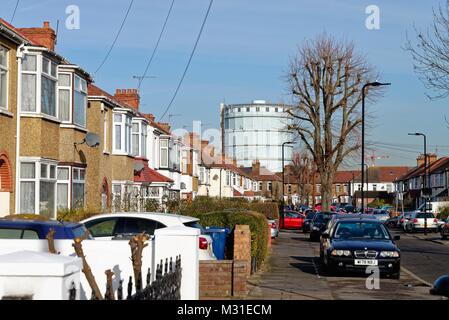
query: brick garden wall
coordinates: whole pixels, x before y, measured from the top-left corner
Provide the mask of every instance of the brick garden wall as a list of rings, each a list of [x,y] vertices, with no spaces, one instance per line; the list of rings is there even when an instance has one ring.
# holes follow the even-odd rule
[[[222,260],[200,261],[199,270],[199,291],[200,299],[242,297],[246,296],[248,292],[247,285],[247,280],[250,274],[251,258],[251,242],[249,225],[236,225],[234,231],[234,260]]]

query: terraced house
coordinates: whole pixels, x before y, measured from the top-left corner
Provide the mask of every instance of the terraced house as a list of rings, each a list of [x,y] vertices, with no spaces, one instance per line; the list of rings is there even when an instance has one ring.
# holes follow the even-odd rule
[[[31,213],[55,217],[58,211],[81,208],[96,212],[123,210],[123,203],[130,209],[142,210],[144,201],[150,199],[162,203],[164,198],[179,198],[181,187],[181,138],[172,135],[168,124],[156,122],[153,115],[139,112],[140,97],[136,89],[117,89],[113,96],[95,85],[90,75],[79,66],[71,63],[55,51],[55,32],[46,21],[41,28],[17,28],[0,19],[0,216],[16,213]]]

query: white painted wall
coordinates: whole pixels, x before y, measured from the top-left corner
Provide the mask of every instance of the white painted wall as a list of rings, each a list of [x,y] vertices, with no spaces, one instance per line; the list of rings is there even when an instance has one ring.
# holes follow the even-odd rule
[[[219,168],[211,168],[210,171],[210,182],[209,195],[212,197],[219,197],[220,195],[220,172],[221,170],[221,197],[233,197],[233,190],[231,186],[227,186],[226,183],[226,171],[225,169],[219,170],[221,169]]]
[[[31,296],[33,300],[69,300],[69,291],[73,284],[76,290],[75,300],[80,300],[80,284],[82,264],[82,260],[77,257],[70,257],[52,254],[46,252],[18,251],[4,255],[0,255],[0,299],[5,296]]]
[[[155,235],[155,240],[150,240],[148,246],[143,249],[142,270],[142,278],[146,279],[147,271],[150,266],[153,280],[157,260],[173,257],[174,260],[177,255],[181,254],[183,270],[181,294],[181,299],[198,299],[198,241],[199,229],[181,227],[182,230],[170,227],[156,230]],[[127,240],[113,240],[109,241],[85,240],[83,244],[84,253],[102,293],[106,291],[106,279],[105,270],[110,269],[116,274],[113,278],[113,289],[115,293],[119,285],[119,280],[123,280],[123,293],[126,298],[128,279],[133,273],[130,247]],[[0,239],[0,255],[25,250],[48,252],[48,245],[46,240],[14,240]],[[55,240],[55,246],[57,251],[66,256],[76,256],[72,244],[73,240]],[[81,275],[81,299],[91,299],[91,290],[84,275]]]

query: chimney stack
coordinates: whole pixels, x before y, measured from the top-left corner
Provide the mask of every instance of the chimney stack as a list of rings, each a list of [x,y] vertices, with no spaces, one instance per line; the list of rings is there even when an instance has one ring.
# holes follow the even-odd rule
[[[115,94],[114,97],[119,101],[122,103],[126,104],[132,108],[137,111],[139,111],[140,97],[137,89],[117,89]]]
[[[257,159],[254,163],[253,161],[252,168],[252,173],[255,175],[260,175],[260,163]]]
[[[427,159],[428,165],[429,165],[437,160],[437,155],[434,153],[427,153]],[[424,164],[424,154],[420,154],[417,158],[417,166],[425,165]]]
[[[43,27],[39,28],[18,28],[16,29],[35,44],[43,46],[52,51],[56,50],[55,49],[56,38],[56,34],[54,30],[50,27],[50,23],[47,21],[43,22]]]

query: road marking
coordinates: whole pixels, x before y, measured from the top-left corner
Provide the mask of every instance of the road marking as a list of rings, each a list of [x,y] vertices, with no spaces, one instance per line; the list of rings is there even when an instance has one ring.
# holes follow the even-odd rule
[[[415,274],[404,267],[402,266],[401,265],[401,269],[412,277],[421,282],[430,287],[433,287],[433,285],[419,277]]]

